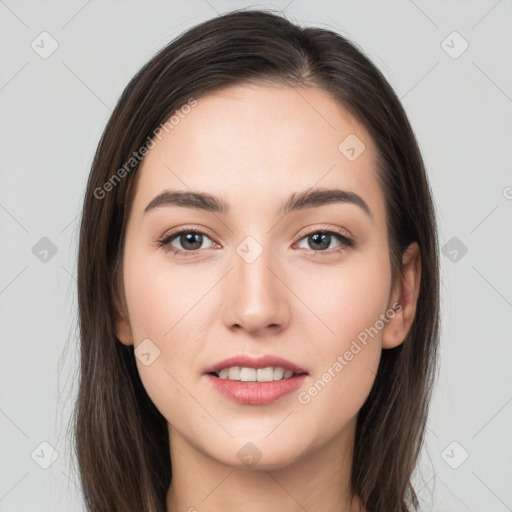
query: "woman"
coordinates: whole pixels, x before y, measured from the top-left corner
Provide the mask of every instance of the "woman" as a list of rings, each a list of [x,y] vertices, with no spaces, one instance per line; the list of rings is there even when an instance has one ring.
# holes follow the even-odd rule
[[[439,327],[439,278],[436,223],[430,189],[414,133],[391,86],[363,53],[343,37],[325,29],[300,27],[269,11],[231,11],[190,29],[154,56],[127,85],[108,123],[96,153],[85,194],[79,248],[78,285],[81,338],[81,379],[74,420],[76,450],[86,504],[91,511],[266,510],[401,512],[417,510],[418,500],[410,480],[422,443],[436,365]]]

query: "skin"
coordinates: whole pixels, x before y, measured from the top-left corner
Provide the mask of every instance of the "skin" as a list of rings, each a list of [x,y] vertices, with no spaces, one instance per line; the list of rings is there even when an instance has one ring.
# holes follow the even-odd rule
[[[375,146],[366,130],[325,91],[311,88],[243,84],[230,87],[200,99],[196,107],[146,155],[136,177],[136,192],[127,228],[123,266],[124,300],[116,325],[119,341],[136,347],[148,337],[161,353],[148,367],[137,360],[140,377],[152,401],[168,421],[173,477],[167,496],[167,511],[350,511],[359,510],[357,495],[350,504],[350,475],[357,415],[374,382],[382,350],[402,344],[414,318],[420,281],[419,251],[416,242],[403,254],[404,276],[392,284],[384,197],[375,177]],[[207,366],[243,352],[250,355],[276,354],[307,370],[308,375],[301,388],[270,405],[238,405],[211,388],[203,372]],[[364,330],[374,324],[396,302],[403,307],[308,404],[299,403],[297,395],[311,387]],[[291,194],[311,188],[339,188],[359,194],[371,208],[372,218],[355,204],[336,203],[281,215],[278,210]],[[146,205],[164,189],[197,190],[220,196],[231,205],[229,214],[213,213],[185,207],[164,206],[143,214]],[[194,255],[175,255],[158,246],[157,240],[178,227],[196,227],[205,233],[201,247]],[[330,228],[346,230],[357,243],[355,248],[344,247],[335,236],[326,249],[316,249],[309,236]],[[349,161],[337,148],[348,134],[355,134],[367,147],[355,161]],[[235,250],[249,234],[258,241],[264,251],[249,265]],[[262,454],[254,467],[246,467],[236,454],[250,441]],[[182,236],[172,241],[174,247],[191,252]]]

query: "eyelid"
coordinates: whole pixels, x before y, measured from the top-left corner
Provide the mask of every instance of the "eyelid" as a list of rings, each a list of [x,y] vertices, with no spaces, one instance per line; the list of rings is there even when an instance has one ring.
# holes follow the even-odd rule
[[[208,228],[199,225],[186,225],[180,226],[172,229],[166,232],[160,238],[159,236],[159,241],[170,239],[175,236],[183,233],[184,232],[188,233],[190,232],[202,234],[208,236],[213,241],[219,245],[215,240],[215,237]]]
[[[307,227],[300,231],[298,235],[301,240],[305,236],[319,232],[328,232],[326,231],[334,232],[354,242],[354,236],[347,230],[338,226],[322,225],[316,225],[313,227]]]

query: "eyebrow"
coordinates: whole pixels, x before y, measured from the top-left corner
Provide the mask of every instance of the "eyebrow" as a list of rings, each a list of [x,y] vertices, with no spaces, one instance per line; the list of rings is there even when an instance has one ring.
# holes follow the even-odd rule
[[[317,188],[293,193],[288,200],[280,209],[280,213],[285,214],[293,211],[297,211],[337,203],[353,204],[359,207],[372,219],[372,213],[368,205],[363,198],[356,193],[339,189],[325,189]],[[190,191],[164,190],[150,201],[144,210],[144,215],[150,211],[164,206],[171,207],[173,206],[197,209],[220,214],[228,214],[230,209],[229,203],[220,198],[204,192]]]

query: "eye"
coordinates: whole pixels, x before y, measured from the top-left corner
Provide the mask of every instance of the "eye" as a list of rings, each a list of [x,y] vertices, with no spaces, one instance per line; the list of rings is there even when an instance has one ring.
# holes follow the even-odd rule
[[[195,228],[189,228],[176,231],[166,235],[158,241],[158,245],[163,248],[166,252],[171,252],[175,254],[193,255],[201,249],[218,246],[207,234],[202,231]],[[302,249],[307,249],[317,253],[325,253],[330,254],[339,252],[347,248],[355,247],[355,241],[350,238],[343,233],[332,229],[320,230],[317,229],[302,237],[299,242],[305,241],[308,247],[298,246]],[[202,245],[206,241],[210,241],[210,244],[205,247]],[[332,246],[337,240],[339,245]]]
[[[195,250],[204,249],[203,243],[206,239],[212,242],[212,246],[216,245],[206,234],[199,230],[191,228],[180,230],[164,236],[164,238],[158,241],[158,245],[164,248],[164,250],[178,254],[195,254]],[[177,248],[175,244],[180,245]]]
[[[355,242],[340,232],[333,230],[318,230],[309,233],[300,240],[306,242],[307,247],[299,246],[301,248],[309,249],[315,252],[328,253],[339,252],[346,248],[350,248],[355,246]],[[333,243],[335,244],[337,239],[339,245],[335,245],[333,251],[327,251],[327,249],[333,249]]]

